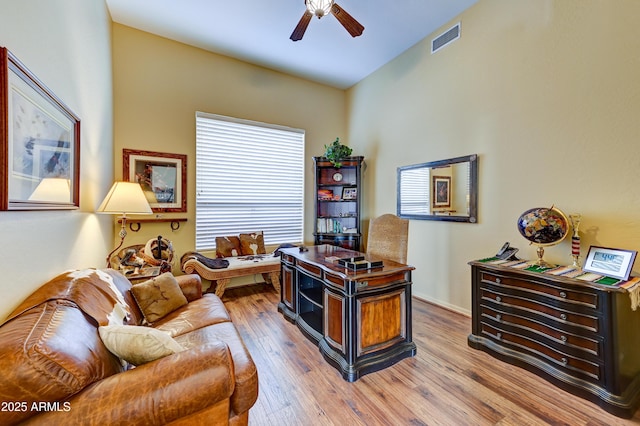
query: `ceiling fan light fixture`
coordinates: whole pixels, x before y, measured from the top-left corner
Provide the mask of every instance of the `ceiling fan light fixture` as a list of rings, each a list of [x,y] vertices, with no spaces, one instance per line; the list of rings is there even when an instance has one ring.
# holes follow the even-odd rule
[[[332,7],[335,1],[331,0],[305,0],[307,9],[310,13],[320,18],[330,13]]]

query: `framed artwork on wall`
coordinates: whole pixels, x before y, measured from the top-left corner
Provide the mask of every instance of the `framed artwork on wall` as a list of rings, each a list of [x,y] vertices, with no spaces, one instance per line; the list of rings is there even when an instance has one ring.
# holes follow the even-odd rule
[[[127,149],[123,149],[123,180],[140,183],[151,207],[154,212],[187,212],[186,197],[187,165],[187,156],[183,154],[177,154]]]
[[[433,201],[433,208],[443,208],[451,206],[451,176],[433,176],[433,186],[434,190]]]
[[[3,152],[0,156],[0,210],[38,210],[77,209],[79,205],[80,141],[80,119],[9,51],[5,47],[0,47],[0,148]]]

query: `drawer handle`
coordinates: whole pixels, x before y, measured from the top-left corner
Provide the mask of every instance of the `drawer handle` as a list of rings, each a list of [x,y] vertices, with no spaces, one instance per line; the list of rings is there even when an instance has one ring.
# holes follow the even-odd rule
[[[499,296],[496,296],[495,300],[498,302],[501,302],[502,300],[503,299]]]
[[[567,365],[568,363],[568,359],[566,357],[562,357],[561,359],[561,363],[564,365]]]
[[[567,341],[567,337],[564,335],[562,335],[560,339],[561,339],[561,341],[566,343]]]
[[[501,282],[501,278],[496,278],[496,283],[500,284]]]
[[[502,317],[501,318],[501,314],[496,314],[496,319],[497,321],[501,321]]]
[[[563,320],[566,320],[567,319],[567,315],[565,313],[561,313],[563,314],[560,314],[560,318]]]
[[[559,295],[561,296],[559,297],[566,298],[567,298],[567,293],[563,291],[561,291]]]
[[[496,335],[496,336],[498,340],[502,340],[502,333],[500,332],[499,331]]]

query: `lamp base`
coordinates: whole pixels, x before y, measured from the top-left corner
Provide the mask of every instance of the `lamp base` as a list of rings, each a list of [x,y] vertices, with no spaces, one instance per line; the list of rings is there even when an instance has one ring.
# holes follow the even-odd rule
[[[115,253],[121,248],[124,242],[124,240],[127,234],[125,226],[126,224],[126,216],[123,215],[121,219],[122,226],[120,232],[119,231],[120,242],[118,246],[107,255],[106,260],[106,267],[109,268],[111,267],[111,258],[113,255]]]

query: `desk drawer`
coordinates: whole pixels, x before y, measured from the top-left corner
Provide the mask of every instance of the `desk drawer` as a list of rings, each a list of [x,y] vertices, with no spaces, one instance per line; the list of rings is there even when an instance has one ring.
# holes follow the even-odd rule
[[[321,278],[321,271],[322,271],[320,267],[307,263],[306,262],[298,261],[297,264],[297,268],[298,270],[318,279]]]

